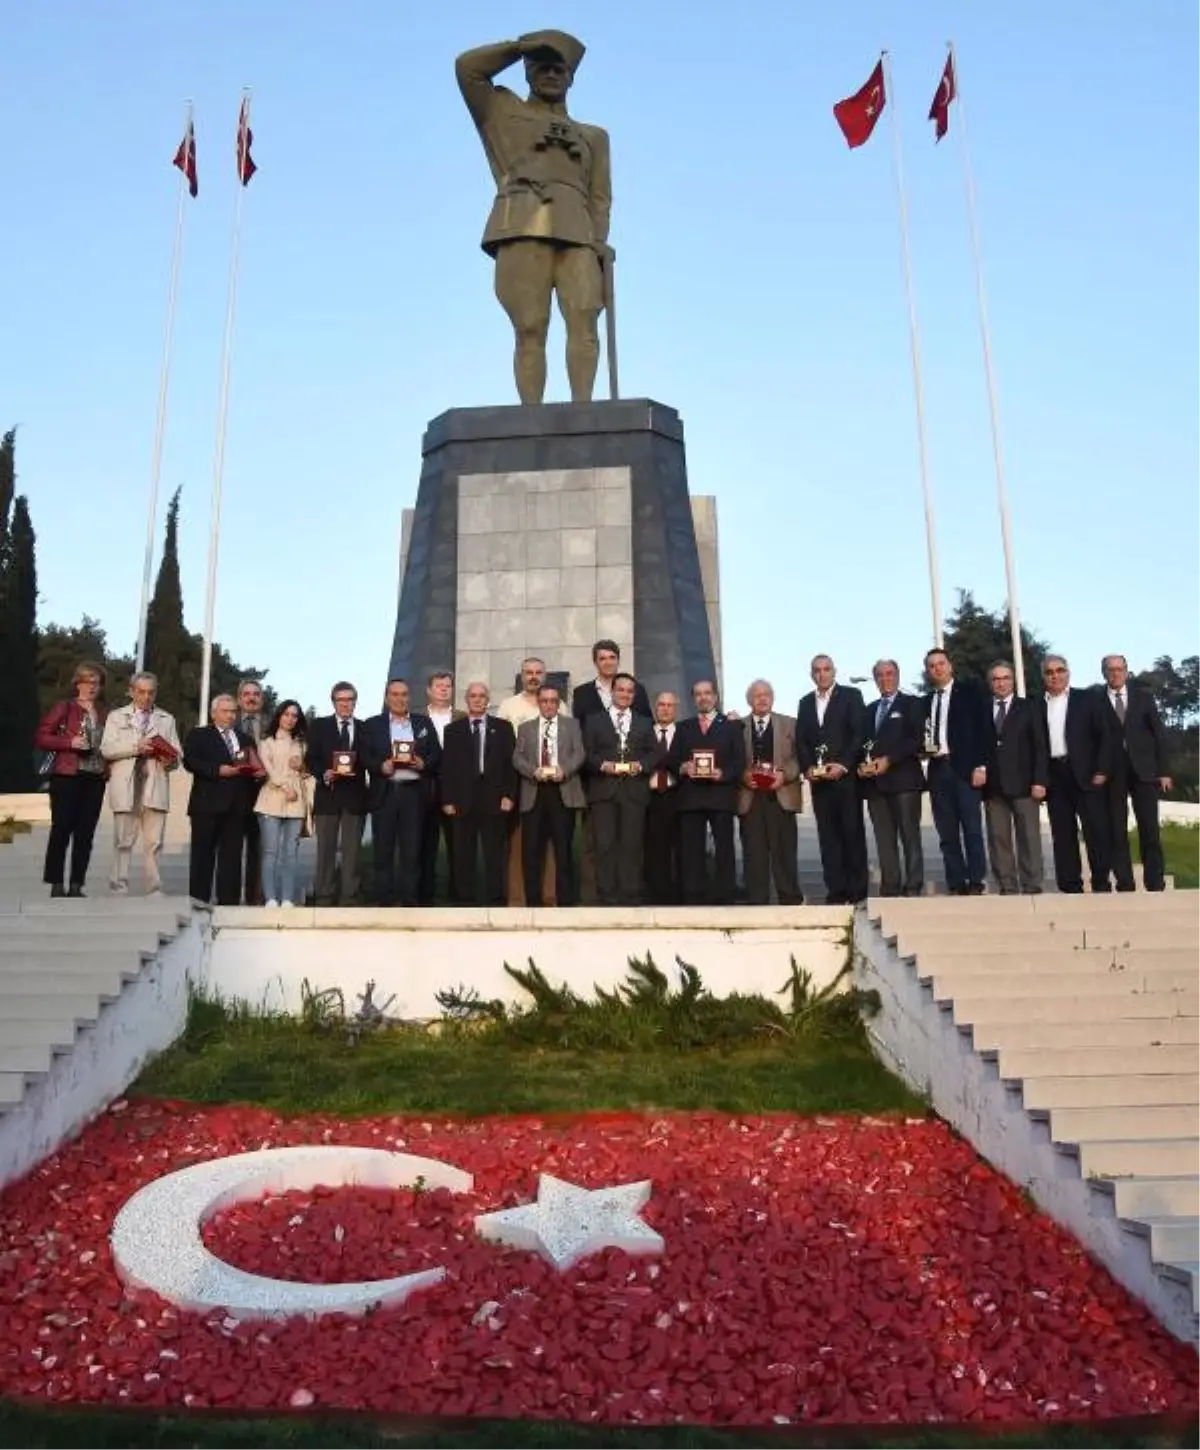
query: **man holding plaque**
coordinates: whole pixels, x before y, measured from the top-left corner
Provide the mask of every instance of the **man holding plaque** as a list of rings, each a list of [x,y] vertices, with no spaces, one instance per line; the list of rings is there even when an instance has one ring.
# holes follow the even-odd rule
[[[691,688],[697,715],[678,724],[667,758],[667,769],[679,778],[677,806],[682,898],[685,905],[732,905],[736,890],[734,831],[738,785],[744,769],[745,757],[741,724],[730,719],[718,709],[716,685],[712,680],[699,680]],[[710,830],[714,842],[715,872],[710,890],[707,868],[707,837]]]
[[[857,772],[872,824],[880,870],[880,895],[886,897],[921,896],[924,886],[921,813],[925,780],[920,761],[923,720],[920,701],[900,691],[900,671],[896,660],[880,659],[872,670],[880,697],[866,707],[866,738]]]
[[[471,682],[465,691],[466,714],[445,726],[440,781],[441,813],[449,831],[453,902],[457,904],[501,907],[507,904],[505,870],[509,820],[517,801],[518,779],[513,762],[516,740],[512,725],[487,713],[490,696],[487,684]],[[476,886],[477,856],[482,855],[484,893],[481,901]]]
[[[597,901],[602,906],[639,904],[642,890],[642,862],[650,775],[659,758],[651,719],[635,710],[637,683],[632,675],[618,672],[611,679],[609,710],[587,714],[583,723],[588,775],[586,788],[594,845]]]
[[[112,894],[127,895],[132,852],[140,837],[145,892],[148,897],[162,894],[158,863],[169,809],[170,774],[180,763],[181,750],[174,717],[156,706],[157,677],[144,670],[134,675],[129,684],[130,705],[111,711],[105,720],[100,752],[109,767],[108,800],[114,823],[114,857],[109,886]]]
[[[411,712],[409,683],[399,678],[388,681],[384,712],[365,721],[362,732],[362,755],[368,772],[374,860],[375,902],[381,906],[415,906],[417,902],[423,821],[429,798],[429,782],[438,770],[441,754],[435,729],[426,715]]]
[[[797,711],[796,746],[799,766],[810,783],[828,904],[856,904],[866,899],[868,892],[868,863],[861,801],[855,772],[865,737],[864,703],[859,689],[837,685],[835,664],[827,654],[814,656],[810,671],[816,689],[801,699]]]
[[[572,857],[575,813],[587,805],[579,775],[587,759],[581,729],[572,716],[560,714],[561,699],[556,686],[543,683],[538,692],[539,716],[520,725],[512,763],[521,777],[520,796],[525,904],[533,908],[543,905],[542,885],[546,854],[553,847],[556,904],[562,906],[574,904]]]
[[[231,694],[216,695],[210,705],[210,724],[191,729],[184,744],[183,763],[193,778],[187,807],[191,825],[189,891],[194,900],[206,903],[212,900],[214,867],[216,872],[216,904],[239,906],[242,893],[242,853],[247,820],[257,794],[255,755],[252,739],[235,728],[237,703]]]
[[[767,680],[757,679],[745,691],[750,713],[743,723],[743,740],[746,758],[737,804],[742,840],[746,902],[752,905],[768,905],[772,877],[779,905],[800,905],[803,899],[798,876],[796,815],[804,806],[795,746],[795,718],[774,711],[774,690]]]
[[[332,716],[318,718],[313,724],[308,739],[307,764],[315,781],[314,806],[314,832],[316,843],[315,897],[317,906],[339,905],[352,906],[358,898],[360,849],[368,805],[366,777],[361,754],[362,722],[354,716],[358,693],[349,681],[338,681],[331,690]],[[337,871],[339,852],[341,861],[340,880]]]

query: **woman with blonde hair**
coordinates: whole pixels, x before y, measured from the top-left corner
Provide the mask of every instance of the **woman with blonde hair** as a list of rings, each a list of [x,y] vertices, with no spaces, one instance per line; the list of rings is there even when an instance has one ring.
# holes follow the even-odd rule
[[[308,794],[310,787],[306,766],[306,720],[300,705],[296,700],[284,700],[277,708],[259,743],[258,754],[267,776],[258,794],[255,811],[259,819],[262,845],[261,858],[262,893],[266,907],[294,907],[295,901],[298,848],[301,830],[308,814]]]
[[[105,790],[106,766],[100,751],[106,712],[103,704],[104,672],[100,665],[82,660],[72,674],[72,697],[56,703],[40,721],[33,740],[36,748],[48,754],[42,771],[49,776],[51,825],[42,880],[51,887],[51,897],[83,897],[85,880]],[[70,852],[69,886],[64,885],[68,848]]]

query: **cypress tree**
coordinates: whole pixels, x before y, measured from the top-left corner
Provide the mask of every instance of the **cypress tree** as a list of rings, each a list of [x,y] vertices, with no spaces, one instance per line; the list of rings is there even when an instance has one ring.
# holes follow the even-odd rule
[[[188,711],[185,674],[192,642],[184,626],[182,593],[178,553],[178,523],[180,492],[178,488],[169,502],[163,551],[147,618],[146,668],[159,677],[158,702],[160,707],[175,715],[181,727],[194,722],[194,706]]]
[[[7,536],[11,508],[15,490],[15,443],[16,429],[11,429],[0,438],[0,548]]]
[[[38,685],[37,589],[34,533],[25,496],[16,497],[6,537],[0,543],[0,791],[26,792],[35,788],[33,734],[39,718]]]

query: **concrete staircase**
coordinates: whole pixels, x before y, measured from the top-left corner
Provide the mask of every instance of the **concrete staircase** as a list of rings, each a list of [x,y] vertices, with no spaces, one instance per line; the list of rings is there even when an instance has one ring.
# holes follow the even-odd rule
[[[931,1099],[934,1107],[1070,1229],[1182,1337],[1196,1339],[1200,1243],[1200,1077],[1197,1072],[1200,1037],[1199,926],[1194,895],[1170,892],[1157,895],[1001,897],[873,902],[855,928],[860,985],[880,990],[884,1010],[869,1028],[885,1061]]]

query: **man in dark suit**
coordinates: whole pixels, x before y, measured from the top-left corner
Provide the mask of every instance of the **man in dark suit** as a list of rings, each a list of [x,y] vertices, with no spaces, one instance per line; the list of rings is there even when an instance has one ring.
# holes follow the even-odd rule
[[[837,685],[835,664],[827,654],[814,656],[809,672],[817,689],[802,698],[797,708],[796,749],[801,771],[810,783],[828,904],[857,904],[868,895],[868,866],[864,826],[856,770],[865,734],[864,704],[859,689]]]
[[[676,807],[679,833],[681,893],[684,905],[732,905],[736,890],[734,831],[738,788],[745,760],[742,726],[719,711],[715,682],[701,679],[691,687],[697,715],[678,724],[667,757],[667,770],[680,780]],[[707,832],[712,831],[716,867],[710,893],[707,875]]]
[[[994,739],[987,765],[987,779],[984,791],[988,852],[993,872],[1001,895],[1040,894],[1043,888],[1040,802],[1046,798],[1049,776],[1049,755],[1046,735],[1033,702],[1014,695],[1015,677],[1011,663],[997,662],[988,669]]]
[[[922,705],[916,698],[900,692],[900,671],[896,660],[880,659],[872,671],[880,697],[866,707],[864,758],[857,771],[873,828],[880,870],[880,893],[882,897],[921,896],[924,886],[921,816],[925,777],[919,760],[923,726]]]
[[[316,720],[309,731],[306,764],[315,781],[314,806],[314,831],[316,842],[315,898],[317,906],[332,906],[336,899],[339,906],[352,906],[358,898],[360,849],[368,803],[365,765],[361,750],[363,723],[354,716],[358,693],[349,681],[340,681],[332,687],[331,698],[334,714]],[[337,869],[340,850],[340,881]]]
[[[1110,715],[1108,723],[1118,745],[1113,754],[1113,772],[1105,787],[1111,864],[1118,891],[1133,891],[1135,887],[1128,837],[1128,802],[1132,802],[1137,827],[1145,890],[1165,890],[1165,867],[1159,828],[1159,800],[1162,793],[1171,790],[1173,782],[1167,772],[1166,737],[1157,706],[1150,692],[1130,680],[1126,657],[1112,653],[1101,660],[1105,683],[1101,693]]]
[[[434,905],[439,844],[444,840],[447,866],[449,900],[455,903],[455,875],[451,859],[452,832],[450,819],[441,809],[441,778],[440,773],[428,783],[429,800],[422,831],[421,863],[418,888],[418,904],[427,907]],[[453,706],[454,676],[449,670],[436,670],[427,677],[425,713],[435,728],[439,743],[444,749],[444,733],[447,726],[455,720],[463,718],[464,711]],[[474,892],[467,902],[474,899]]]
[[[618,672],[611,681],[611,711],[588,713],[583,722],[587,774],[585,784],[595,849],[597,898],[600,905],[638,905],[641,898],[643,850],[650,774],[660,758],[651,719],[633,710],[637,682],[631,674]]]
[[[1060,892],[1078,894],[1084,891],[1078,832],[1082,824],[1093,892],[1110,892],[1108,833],[1104,789],[1118,744],[1103,714],[1105,704],[1095,692],[1070,687],[1069,664],[1063,656],[1051,654],[1043,662],[1044,693],[1034,702],[1047,743],[1049,756],[1047,806],[1052,838],[1056,884]]]
[[[246,773],[253,760],[253,741],[234,727],[238,706],[232,695],[217,695],[210,704],[210,725],[191,729],[184,744],[183,762],[193,778],[187,811],[191,821],[189,893],[197,902],[211,901],[215,864],[217,905],[239,906],[242,892],[242,855],[247,817],[252,809],[259,783]]]
[[[925,656],[925,671],[931,688],[925,702],[925,749],[929,757],[929,786],[934,819],[944,863],[948,890],[955,895],[984,895],[987,868],[982,827],[982,795],[993,738],[991,718],[985,693],[971,681],[956,681],[952,664],[944,650],[934,647]]]
[[[384,712],[365,721],[362,731],[362,752],[369,776],[368,801],[372,815],[375,899],[377,906],[417,905],[423,820],[429,802],[429,782],[439,768],[441,753],[436,731],[426,715],[410,711],[410,687],[404,679],[393,679],[387,683]]]
[[[454,901],[461,905],[476,904],[499,907],[507,904],[506,869],[508,822],[517,802],[518,778],[513,762],[516,740],[511,723],[487,714],[490,696],[487,685],[472,681],[465,690],[466,715],[445,726],[440,774],[441,812],[448,825]],[[483,866],[483,901],[479,900],[476,884],[477,855],[481,854]]]
[[[644,853],[645,897],[648,903],[658,905],[677,905],[680,901],[677,805],[679,778],[668,769],[667,760],[675,734],[678,700],[674,693],[665,690],[657,695],[654,702],[654,732],[657,760],[648,782],[649,797],[647,806]]]
[[[580,777],[586,758],[581,728],[573,717],[561,714],[559,688],[545,683],[538,690],[538,716],[519,725],[513,763],[521,778],[519,803],[522,819],[522,849],[526,905],[539,908],[543,903],[542,886],[547,851],[553,846],[556,902],[560,907],[574,904],[572,857],[575,813],[585,807],[586,801]]]
[[[264,691],[259,680],[244,677],[237,685],[236,698],[237,712],[233,727],[250,741],[252,747],[257,751],[270,716],[264,713]],[[247,905],[262,905],[264,900],[262,891],[260,826],[256,812],[252,808],[246,814],[243,841],[244,863],[244,900]]]
[[[592,646],[592,657],[596,672],[595,680],[583,682],[572,691],[571,712],[583,731],[585,721],[590,715],[608,713],[612,703],[612,684],[620,666],[620,648],[616,641],[602,638]],[[595,904],[598,898],[596,875],[596,854],[593,835],[593,819],[589,810],[584,814],[582,824],[580,874],[580,900],[583,905]],[[643,686],[639,682],[635,687],[633,707],[635,713],[647,719],[651,716],[650,704]]]

